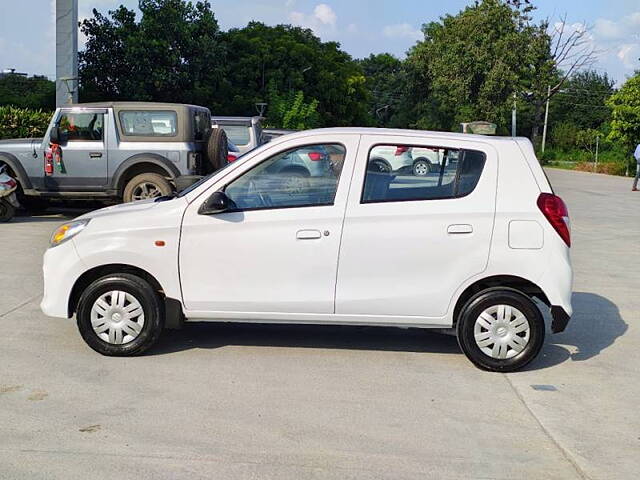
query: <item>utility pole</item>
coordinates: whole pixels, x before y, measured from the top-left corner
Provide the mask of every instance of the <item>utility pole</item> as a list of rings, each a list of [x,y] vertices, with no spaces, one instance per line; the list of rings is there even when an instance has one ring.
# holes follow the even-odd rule
[[[517,135],[517,105],[516,103],[517,99],[517,95],[514,91],[513,98],[512,120],[512,137],[516,137]]]
[[[599,145],[599,135],[597,135],[596,140],[595,157],[595,161],[594,172],[598,173],[597,172],[598,161]]]
[[[78,99],[77,87],[78,69],[78,0],[56,0],[56,106],[60,107],[66,104],[73,103],[77,103]]]
[[[551,92],[550,93],[551,88],[549,84],[546,102],[545,118],[544,120],[543,135],[541,149],[542,153],[544,153],[545,152],[546,140],[548,124],[549,104]]]

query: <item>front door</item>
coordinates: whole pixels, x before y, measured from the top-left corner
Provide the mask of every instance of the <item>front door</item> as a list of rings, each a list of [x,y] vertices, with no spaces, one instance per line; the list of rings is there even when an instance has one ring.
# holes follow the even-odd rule
[[[296,140],[267,149],[241,166],[238,173],[228,175],[234,179],[221,181],[189,206],[183,220],[179,260],[183,299],[187,310],[206,317],[205,311],[213,318],[232,312],[242,312],[242,316],[229,318],[250,318],[253,313],[272,313],[276,319],[280,314],[333,314],[338,255],[346,200],[359,135],[327,135],[325,140],[311,144]],[[234,206],[228,212],[203,216],[198,210],[212,192],[223,190]]]
[[[492,147],[479,143],[401,136],[369,137],[363,136],[354,173],[345,219],[336,293],[336,313],[343,315],[365,315],[370,317],[369,321],[396,322],[389,317],[403,317],[402,323],[425,323],[424,317],[435,319],[445,316],[453,294],[465,280],[483,271],[487,265],[494,220],[497,171],[497,155]],[[427,151],[442,160],[425,170],[411,168],[411,164],[399,165],[394,169],[380,169],[375,160],[400,151],[410,159],[415,148],[417,158]]]
[[[102,190],[106,187],[108,178],[108,164],[105,125],[107,118],[103,110],[71,109],[69,110],[62,110],[56,122],[61,132],[60,146],[62,153],[61,161],[55,164],[53,174],[46,177],[46,189],[56,191],[97,191]]]

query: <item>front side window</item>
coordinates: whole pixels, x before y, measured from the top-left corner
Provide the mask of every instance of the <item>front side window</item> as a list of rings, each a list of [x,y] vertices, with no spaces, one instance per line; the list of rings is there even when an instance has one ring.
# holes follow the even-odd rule
[[[362,197],[362,203],[428,200],[456,198],[467,195],[475,189],[485,164],[486,156],[481,151],[448,148],[400,145],[377,145],[370,150]]]
[[[334,144],[321,144],[301,147],[282,152],[264,161],[235,180],[226,187],[225,193],[234,204],[234,209],[247,210],[332,205],[334,201],[346,151],[342,145]]]
[[[149,111],[143,110],[139,111],[129,110],[129,111],[119,111],[119,117],[123,134],[127,136],[132,136],[173,137],[177,135],[177,115],[175,111]]]
[[[228,137],[235,145],[240,146],[244,146],[250,144],[250,135],[251,127],[247,126],[237,125],[221,125],[220,128],[223,128]]]
[[[102,141],[104,132],[104,114],[100,113],[90,113],[63,113],[60,118],[59,125],[61,133],[66,137],[67,141]]]

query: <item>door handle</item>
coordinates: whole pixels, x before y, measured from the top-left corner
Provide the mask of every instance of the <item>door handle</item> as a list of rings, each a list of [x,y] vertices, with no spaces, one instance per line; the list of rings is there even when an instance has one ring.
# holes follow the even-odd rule
[[[320,239],[322,235],[320,231],[318,230],[299,230],[296,235],[296,238],[302,240]]]
[[[102,157],[102,153],[100,152],[90,152],[90,158],[100,158]]]
[[[455,224],[453,225],[449,225],[447,231],[448,234],[469,234],[473,233],[473,229],[472,225],[468,224]]]

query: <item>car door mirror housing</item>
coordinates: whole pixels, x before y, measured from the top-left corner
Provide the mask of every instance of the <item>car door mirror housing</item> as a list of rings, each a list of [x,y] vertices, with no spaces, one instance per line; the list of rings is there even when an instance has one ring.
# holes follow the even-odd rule
[[[217,191],[212,194],[202,205],[199,210],[198,213],[202,215],[210,215],[222,213],[228,211],[232,209],[234,205],[233,201],[222,191]]]
[[[50,136],[50,143],[57,144],[61,144],[66,143],[67,139],[66,134],[62,132],[59,126],[55,126],[51,129]]]

